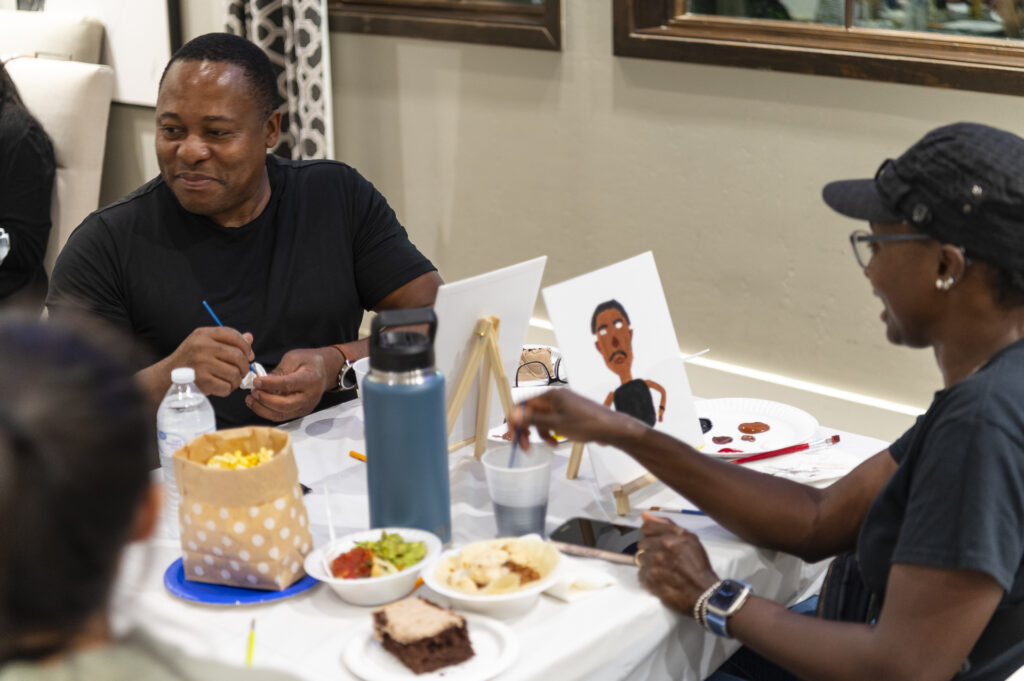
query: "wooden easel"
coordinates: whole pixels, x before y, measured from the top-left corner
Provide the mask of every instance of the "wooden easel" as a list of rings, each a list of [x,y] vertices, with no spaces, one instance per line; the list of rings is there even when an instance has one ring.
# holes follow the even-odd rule
[[[499,319],[494,316],[478,320],[473,332],[474,344],[447,408],[447,434],[450,435],[456,421],[463,408],[474,379],[479,374],[480,380],[477,404],[477,416],[474,436],[449,445],[449,453],[471,444],[475,444],[474,455],[478,460],[485,451],[489,426],[488,422],[491,394],[491,379],[493,375],[506,419],[514,405],[507,377],[502,364],[498,342]],[[618,515],[626,515],[630,510],[629,495],[658,480],[648,473],[612,489]],[[575,479],[578,475],[584,448],[584,443],[573,443],[566,475],[567,479]]]
[[[477,416],[474,436],[449,446],[449,453],[475,442],[474,455],[479,460],[486,447],[491,394],[491,379],[493,375],[504,413],[507,418],[513,406],[509,383],[502,364],[498,341],[498,329],[500,321],[496,316],[478,320],[473,332],[475,342],[447,408],[447,432],[449,436],[461,411],[473,382],[479,371],[480,379],[477,406]]]
[[[626,515],[632,510],[628,496],[657,481],[656,477],[650,473],[646,473],[622,485],[615,485],[612,490],[616,505],[616,510],[619,515]],[[569,480],[577,477],[582,457],[584,445],[578,442],[573,444],[567,469],[566,476]]]

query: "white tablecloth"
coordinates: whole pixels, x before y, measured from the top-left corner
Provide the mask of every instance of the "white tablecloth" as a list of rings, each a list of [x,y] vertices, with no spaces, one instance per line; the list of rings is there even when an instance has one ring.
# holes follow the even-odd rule
[[[178,600],[163,588],[163,572],[181,553],[163,526],[154,539],[128,549],[117,586],[113,613],[117,627],[140,626],[196,655],[236,664],[245,663],[250,621],[255,618],[254,665],[286,670],[307,680],[354,679],[341,660],[347,641],[370,627],[370,609],[347,605],[323,584],[289,599],[255,606],[211,606]],[[638,584],[634,567],[587,560],[587,565],[614,577],[616,584],[570,604],[545,596],[534,609],[516,619],[506,620],[522,644],[520,657],[497,681],[538,680],[700,679],[711,673],[739,646],[704,633],[693,620],[670,611]],[[326,504],[329,497],[336,534],[368,528],[365,464],[348,456],[352,449],[363,453],[362,414],[358,401],[318,412],[282,427],[292,434],[300,481],[314,489],[305,499],[315,544],[321,546],[328,540]],[[702,515],[673,515],[672,519],[700,535],[718,574],[748,580],[759,594],[790,605],[816,589],[827,564],[808,565],[789,555],[753,548]],[[482,468],[468,447],[451,456],[454,546],[495,536],[496,530]],[[578,480],[565,480],[568,446],[554,461],[547,527],[549,531],[571,516],[586,516],[639,525],[639,514],[615,518],[611,496],[598,489],[585,464]],[[842,433],[842,442],[822,453],[786,457],[826,457],[845,470],[887,445],[879,440]],[[445,605],[445,600],[422,587],[419,592]]]

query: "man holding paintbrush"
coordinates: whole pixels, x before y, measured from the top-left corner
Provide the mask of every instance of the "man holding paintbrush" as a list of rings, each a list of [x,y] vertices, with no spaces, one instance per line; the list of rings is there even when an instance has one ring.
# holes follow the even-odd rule
[[[156,151],[161,174],[125,198],[89,216],[69,239],[56,264],[47,305],[53,316],[69,308],[85,309],[130,332],[135,339],[138,376],[155,406],[170,384],[170,370],[183,365],[195,368],[198,387],[211,397],[220,427],[292,419],[345,400],[346,372],[351,362],[367,354],[367,346],[356,338],[364,311],[432,305],[440,279],[433,265],[413,245],[383,196],[352,167],[329,161],[292,162],[266,154],[279,138],[281,121],[274,73],[265,53],[245,39],[225,34],[206,34],[187,43],[171,59],[161,80],[156,110]],[[251,394],[237,390],[253,360],[274,368],[269,375],[255,379]],[[206,300],[225,326],[216,326],[202,302]]]

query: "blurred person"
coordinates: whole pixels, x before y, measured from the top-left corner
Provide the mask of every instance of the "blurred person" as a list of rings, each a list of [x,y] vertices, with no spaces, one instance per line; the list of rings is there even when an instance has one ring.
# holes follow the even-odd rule
[[[149,471],[156,440],[154,422],[121,348],[122,340],[79,320],[72,326],[57,322],[45,323],[9,313],[0,317],[0,475],[0,681],[54,681],[73,678],[88,681],[252,680],[285,681],[293,677],[275,672],[237,669],[214,662],[191,658],[136,629],[121,637],[114,634],[109,621],[109,603],[120,556],[129,542],[146,538],[155,527],[161,504],[161,490],[150,483]]]
[[[41,312],[47,289],[47,277],[43,264],[51,226],[51,203],[55,172],[55,159],[51,142],[46,133],[24,105],[14,83],[4,67],[0,63],[0,309],[18,306]]]
[[[156,109],[156,154],[161,175],[114,204],[92,214],[73,232],[55,265],[47,307],[54,317],[69,309],[85,309],[131,334],[137,342],[132,355],[145,391],[155,406],[170,386],[171,369],[192,366],[199,388],[210,396],[220,427],[293,419],[354,397],[355,377],[351,363],[369,353],[366,340],[356,340],[364,311],[431,306],[441,281],[432,263],[415,248],[384,197],[352,167],[331,160],[293,161],[266,154],[280,135],[277,84],[269,58],[259,47],[239,36],[214,32],[192,39],[172,56],[160,80]],[[253,360],[272,368],[270,375],[256,378],[251,394],[238,389]],[[201,302],[207,301],[225,326],[217,327]]]
[[[737,536],[757,546],[788,552],[810,562],[855,549],[869,605],[860,622],[834,621],[803,616],[751,593],[746,584],[716,575],[697,536],[663,518],[646,515],[637,558],[639,580],[670,607],[701,622],[712,633],[737,638],[746,646],[748,661],[760,654],[762,665],[724,667],[717,678],[902,679],[977,681],[1004,679],[1024,664],[1024,249],[1024,138],[986,126],[961,123],[934,129],[897,159],[884,161],[873,179],[832,182],[822,191],[826,203],[842,215],[869,222],[850,236],[855,255],[883,309],[881,316],[890,343],[932,350],[944,382],[926,413],[904,435],[827,489],[817,489],[711,458],[672,437],[565,390],[549,391],[513,411],[510,424],[536,427],[548,441],[555,431],[576,441],[599,441],[619,447]]]

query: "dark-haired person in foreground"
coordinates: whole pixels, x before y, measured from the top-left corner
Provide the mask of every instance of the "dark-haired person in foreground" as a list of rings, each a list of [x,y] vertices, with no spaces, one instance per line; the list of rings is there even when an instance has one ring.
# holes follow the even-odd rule
[[[549,440],[553,431],[580,441],[597,440],[619,447],[718,521],[750,543],[816,561],[854,548],[873,604],[860,622],[826,621],[797,614],[752,593],[732,575],[716,575],[698,538],[663,518],[647,517],[637,556],[640,581],[669,606],[702,622],[712,633],[737,638],[750,649],[804,680],[1002,680],[1024,663],[1024,339],[1024,138],[985,126],[955,123],[932,131],[897,159],[884,162],[873,179],[835,182],[824,187],[824,200],[837,212],[869,223],[850,235],[855,254],[881,306],[887,337],[893,344],[932,349],[944,382],[927,411],[905,435],[831,486],[820,490],[710,458],[681,442],[565,390],[552,390],[512,412],[512,426],[535,425]],[[766,678],[763,668],[741,670],[745,678]]]
[[[161,174],[125,198],[89,216],[70,237],[56,264],[47,306],[55,317],[68,308],[84,308],[134,335],[140,378],[152,402],[158,402],[170,384],[170,370],[181,365],[194,367],[200,389],[211,397],[220,426],[295,418],[346,399],[340,388],[355,385],[348,364],[368,351],[356,338],[364,311],[432,305],[440,279],[433,265],[414,247],[383,196],[353,168],[334,161],[289,161],[265,153],[278,140],[281,120],[272,65],[259,47],[235,35],[216,33],[197,37],[174,54],[161,79],[156,109],[156,152]],[[257,379],[251,395],[237,390],[253,359],[272,369],[271,375]],[[205,299],[225,326],[217,327],[202,303]]]
[[[49,137],[24,105],[12,80],[4,67],[0,63],[0,308],[23,307],[37,313],[41,312],[47,289],[47,278],[43,263],[51,227],[51,203],[55,172],[54,152]]]
[[[150,482],[149,470],[156,443],[154,421],[121,349],[122,338],[77,320],[74,328],[60,321],[47,323],[9,314],[0,318],[0,471],[0,681],[112,681],[132,679],[150,681],[286,681],[294,677],[279,672],[238,669],[210,661],[191,658],[137,630],[117,637],[109,622],[109,601],[120,556],[128,543],[149,536],[160,512],[161,489]]]

